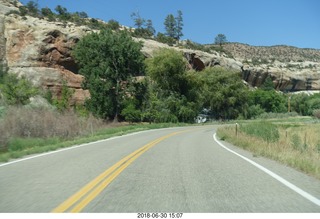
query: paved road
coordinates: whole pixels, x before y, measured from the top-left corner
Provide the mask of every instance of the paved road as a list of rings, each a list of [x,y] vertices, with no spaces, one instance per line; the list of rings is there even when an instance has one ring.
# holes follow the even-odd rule
[[[207,212],[211,213],[220,212],[320,212],[320,181],[273,161],[259,157],[255,157],[250,153],[223,142],[218,144],[213,137],[217,126],[202,126],[165,129],[153,131],[147,131],[89,144],[39,156],[17,162],[0,165],[0,212],[130,212]]]

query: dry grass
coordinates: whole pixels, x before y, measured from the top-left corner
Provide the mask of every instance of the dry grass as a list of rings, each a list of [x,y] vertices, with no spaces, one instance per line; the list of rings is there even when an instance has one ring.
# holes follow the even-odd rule
[[[237,138],[235,135],[235,127],[231,126],[220,128],[218,131],[218,135],[223,139],[254,153],[255,156],[264,156],[281,162],[282,163],[314,176],[320,179],[320,124],[307,124],[301,125],[291,124],[285,125],[278,124],[279,138],[276,142],[268,142],[256,136],[251,136],[239,130]]]
[[[129,125],[126,123],[107,123],[92,116],[82,117],[73,112],[60,113],[56,111],[45,109],[36,109],[13,107],[8,108],[10,109],[6,109],[4,114],[0,115],[0,162],[6,162],[12,159],[19,158],[27,155],[46,152],[72,146],[109,138],[134,132],[152,129],[181,126],[185,124],[133,124]]]
[[[56,111],[45,109],[30,109],[18,107],[10,107],[6,112],[5,116],[0,121],[0,150],[5,151],[9,150],[9,140],[16,138],[40,138],[45,139],[49,138],[70,139],[77,136],[89,134],[96,130],[104,125],[102,121],[91,116],[85,117],[80,117],[72,111],[64,113],[60,113]]]

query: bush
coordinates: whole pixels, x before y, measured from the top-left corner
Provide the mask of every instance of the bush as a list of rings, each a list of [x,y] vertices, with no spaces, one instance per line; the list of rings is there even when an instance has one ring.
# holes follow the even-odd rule
[[[261,115],[261,114],[265,113],[265,110],[261,108],[262,107],[258,104],[256,105],[252,105],[248,107],[247,114],[247,118],[250,119],[254,119]]]
[[[129,104],[122,110],[121,115],[124,116],[125,120],[129,122],[140,122],[141,120],[141,111],[135,108],[137,107],[132,103]]]
[[[262,122],[260,123],[251,123],[244,125],[240,126],[240,130],[246,133],[246,134],[260,138],[268,142],[274,142],[278,141],[280,137],[278,128],[277,127],[277,126],[271,123],[267,122]]]
[[[156,37],[155,39],[159,42],[166,44],[170,45],[168,46],[173,46],[176,42],[176,40],[174,38],[167,36],[162,33],[159,32]]]
[[[277,119],[286,118],[299,116],[300,115],[296,112],[284,113],[274,113],[272,112],[266,113],[267,112],[263,113],[256,118],[261,119]]]
[[[35,96],[39,92],[37,88],[33,86],[31,82],[24,77],[18,78],[16,75],[12,74],[6,74],[3,79],[3,83],[0,87],[2,95],[4,96],[5,102],[9,104],[10,105],[24,105],[29,103],[29,101],[30,97]]]
[[[318,119],[320,119],[320,109],[317,109],[313,111],[313,116]]]
[[[72,96],[74,92],[74,90],[68,88],[67,83],[66,81],[63,81],[61,93],[59,98],[54,98],[50,101],[49,102],[53,103],[54,107],[55,105],[59,111],[64,111],[68,109],[70,105],[69,103]],[[46,95],[46,96],[49,100],[50,96],[50,92],[49,91]]]

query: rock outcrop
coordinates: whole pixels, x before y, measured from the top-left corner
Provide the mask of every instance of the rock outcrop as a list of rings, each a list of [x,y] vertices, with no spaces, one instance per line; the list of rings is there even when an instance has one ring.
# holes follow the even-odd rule
[[[78,74],[78,68],[71,55],[72,48],[79,40],[83,36],[92,30],[84,26],[77,26],[71,23],[51,22],[45,19],[41,19],[28,16],[22,17],[16,14],[4,15],[11,10],[18,10],[14,3],[17,3],[13,0],[0,0],[0,64],[6,64],[10,72],[20,75],[24,75],[28,78],[36,85],[41,86],[52,91],[53,95],[60,97],[64,81],[75,91],[72,100],[72,104],[83,103],[85,99],[90,97],[89,92],[81,88],[83,77]],[[213,51],[209,53],[197,50],[185,49],[181,47],[173,47],[148,39],[134,39],[143,42],[143,46],[142,51],[145,57],[152,57],[155,50],[162,48],[172,48],[181,51],[189,63],[189,67],[197,71],[200,71],[207,67],[219,66],[230,69],[242,72],[243,78],[249,85],[259,87],[269,75],[272,78],[276,89],[283,91],[320,90],[320,50],[304,50],[301,54],[299,49],[290,47],[290,54],[286,55],[289,50],[283,47],[276,53],[275,47],[270,49],[263,47],[261,51],[256,47],[251,47],[247,45],[241,47],[230,44],[225,45],[225,48],[233,57]],[[280,57],[291,57],[289,60]],[[255,57],[251,54],[255,50]],[[292,52],[296,52],[298,54],[291,54]],[[273,52],[276,56],[271,56]]]
[[[223,49],[229,53],[235,58],[243,61],[246,60],[276,60],[280,62],[286,63],[291,61],[294,62],[301,62],[305,61],[320,62],[320,50],[316,49],[303,48],[299,48],[291,46],[282,45],[274,46],[251,46],[246,44],[236,43],[228,43],[223,45]]]
[[[57,22],[51,22],[41,19],[27,16],[26,19],[17,15],[12,14],[4,17],[4,29],[5,47],[2,51],[6,58],[2,58],[7,65],[10,72],[20,75],[24,75],[36,85],[51,90],[54,96],[59,97],[63,87],[63,83],[66,82],[68,87],[73,89],[74,93],[72,99],[71,104],[82,103],[89,97],[89,92],[81,88],[81,84],[83,80],[82,76],[78,74],[78,68],[71,56],[71,50],[74,45],[89,29],[85,27],[77,27],[71,24],[65,24]]]
[[[170,48],[175,49],[182,52],[189,63],[191,68],[197,71],[200,71],[207,67],[220,66],[225,68],[232,69],[240,72],[243,65],[241,62],[231,58],[226,57],[225,55],[221,55],[218,53],[209,53],[197,50],[185,49],[178,47],[171,47],[165,44],[160,43],[156,41],[148,39],[139,39],[141,38],[135,40],[143,43],[142,53],[147,57],[152,57],[154,52],[155,51],[162,48]]]
[[[275,62],[271,64],[252,65],[245,64],[242,69],[243,79],[253,86],[258,87],[262,85],[267,77],[270,76],[274,83],[276,89],[282,91],[287,92],[291,92],[307,90],[312,91],[320,90],[320,63],[312,62],[306,62],[293,62],[285,63]]]
[[[313,91],[320,90],[320,62],[315,61],[318,56],[313,54],[319,54],[319,61],[320,59],[320,51],[312,49],[301,49],[302,53],[298,48],[281,46],[280,45],[281,51],[276,53],[274,47],[270,48],[261,47],[262,51],[258,51],[260,47],[255,48],[245,45],[243,53],[239,53],[239,47],[233,55],[229,47],[228,53],[234,57],[230,59],[227,55],[212,51],[209,53],[197,50],[184,49],[176,47],[172,47],[177,50],[182,51],[189,63],[191,68],[200,71],[207,67],[221,66],[222,67],[242,72],[243,80],[253,87],[260,87],[264,82],[266,78],[270,76],[273,80],[275,88],[281,91],[288,92],[308,90]],[[146,57],[150,57],[156,49],[163,48],[173,48],[153,40],[138,39],[144,43],[144,46],[142,50]],[[245,59],[243,54],[248,54],[247,51],[256,51],[258,57],[261,57],[256,60],[250,56],[250,59]],[[291,57],[295,60],[285,61],[285,57]],[[281,62],[275,59],[275,57],[281,59]],[[233,44],[228,44],[224,46],[229,46]],[[294,52],[297,54],[292,54],[289,52]],[[286,52],[289,55],[285,56]],[[274,57],[271,55],[275,53]]]

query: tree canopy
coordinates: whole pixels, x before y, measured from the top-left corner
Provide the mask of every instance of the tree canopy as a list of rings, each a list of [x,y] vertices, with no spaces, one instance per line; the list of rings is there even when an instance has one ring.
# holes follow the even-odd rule
[[[218,34],[215,38],[214,42],[216,43],[214,44],[220,45],[221,48],[222,46],[222,45],[226,43],[227,41],[227,39],[225,35],[223,34]]]
[[[127,89],[132,81],[133,76],[138,75],[142,72],[143,62],[143,56],[141,52],[141,44],[134,42],[128,33],[124,31],[117,32],[113,32],[110,30],[105,30],[98,33],[91,33],[84,37],[78,42],[73,51],[73,55],[80,68],[80,74],[84,75],[85,79],[83,86],[90,91],[91,97],[86,103],[88,108],[97,115],[105,119],[111,119],[118,120],[118,116],[121,111],[122,104],[125,98]]]
[[[161,49],[155,53],[154,57],[150,58],[146,60],[146,72],[150,79],[149,96],[150,98],[146,114],[149,121],[162,122],[192,122],[199,110],[197,100],[194,94],[193,77],[189,75],[186,68],[187,64],[181,52],[176,51],[172,49]]]
[[[216,67],[214,68],[208,68],[201,72],[199,74],[201,86],[201,95],[203,106],[203,108],[209,109],[213,117],[217,119],[233,119],[237,118],[242,114],[243,110],[246,106],[248,89],[243,83],[239,73],[231,71],[221,68]]]

